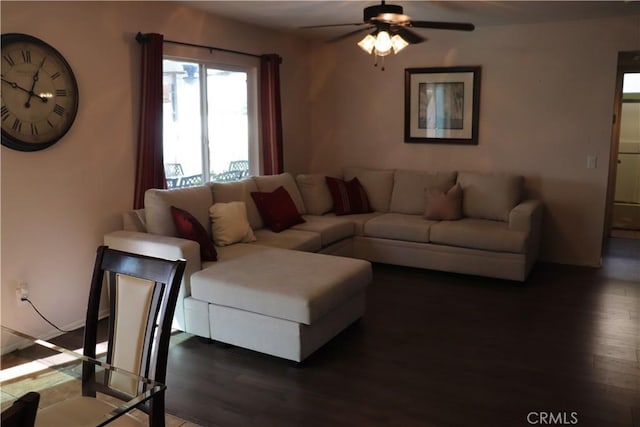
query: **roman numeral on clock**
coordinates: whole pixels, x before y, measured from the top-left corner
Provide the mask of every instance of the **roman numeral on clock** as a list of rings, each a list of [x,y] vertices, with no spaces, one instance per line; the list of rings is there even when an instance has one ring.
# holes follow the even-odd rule
[[[2,121],[5,121],[9,116],[9,111],[7,107],[6,106],[2,106],[0,110],[0,113]]]
[[[39,134],[38,129],[36,124],[32,123],[31,122],[30,128],[31,126],[31,131],[32,135],[37,135]]]
[[[22,51],[22,56],[24,63],[31,63],[31,52],[29,51]]]
[[[8,55],[4,55],[3,58],[10,66],[14,66],[15,65],[15,61],[12,58],[10,54],[6,54]]]
[[[14,131],[21,132],[22,125],[22,121],[21,120],[16,118],[13,123],[12,126],[12,128]]]
[[[59,97],[63,97],[68,96],[68,93],[66,89],[57,89],[56,92],[56,96]]]
[[[66,110],[64,110],[66,109],[58,104],[57,103],[53,110],[53,112],[59,115],[60,116],[62,116]]]

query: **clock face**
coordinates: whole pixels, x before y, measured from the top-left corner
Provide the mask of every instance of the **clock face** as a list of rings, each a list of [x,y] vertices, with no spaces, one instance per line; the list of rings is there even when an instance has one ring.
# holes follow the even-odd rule
[[[54,48],[42,41],[28,34],[2,34],[1,47],[1,112],[2,145],[21,151],[35,151],[49,147],[61,138],[70,128],[75,118],[78,106],[78,92],[76,80],[69,65],[61,54]]]

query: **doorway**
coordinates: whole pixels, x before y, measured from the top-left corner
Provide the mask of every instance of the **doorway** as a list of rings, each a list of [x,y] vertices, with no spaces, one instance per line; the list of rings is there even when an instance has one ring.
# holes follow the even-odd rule
[[[640,51],[619,52],[614,111],[614,121],[612,135],[607,202],[604,242],[609,237],[623,237],[640,239]]]

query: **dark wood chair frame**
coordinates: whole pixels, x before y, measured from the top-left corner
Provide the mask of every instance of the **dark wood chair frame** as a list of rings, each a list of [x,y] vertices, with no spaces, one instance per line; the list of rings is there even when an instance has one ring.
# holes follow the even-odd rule
[[[84,355],[95,359],[101,295],[106,275],[109,279],[110,295],[116,295],[115,278],[118,273],[155,282],[151,306],[144,341],[142,371],[135,373],[165,385],[169,345],[173,317],[186,261],[182,260],[172,261],[114,250],[101,245],[97,251],[96,260],[92,278],[87,311],[84,339]],[[95,374],[95,365],[84,361],[82,375],[82,395],[95,397],[98,392],[129,401],[131,397],[109,386],[109,379]],[[164,391],[155,394],[152,398],[140,403],[137,408],[148,414],[150,426],[165,426]],[[114,320],[116,311],[115,298],[110,298],[108,340],[106,360],[110,364],[113,356]],[[156,349],[155,356],[152,349]]]
[[[40,394],[36,392],[29,392],[19,398],[8,408],[1,412],[0,424],[3,427],[30,427],[34,426],[40,398]]]

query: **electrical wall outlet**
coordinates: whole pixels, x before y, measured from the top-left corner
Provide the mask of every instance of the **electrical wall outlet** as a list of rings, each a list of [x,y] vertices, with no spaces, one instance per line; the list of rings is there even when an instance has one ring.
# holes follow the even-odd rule
[[[20,282],[17,287],[16,290],[16,296],[18,304],[26,304],[26,303],[25,299],[29,298],[29,292],[28,287],[26,282]]]

